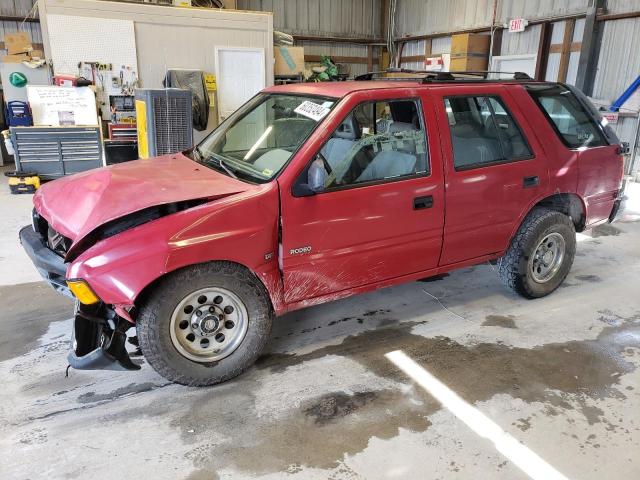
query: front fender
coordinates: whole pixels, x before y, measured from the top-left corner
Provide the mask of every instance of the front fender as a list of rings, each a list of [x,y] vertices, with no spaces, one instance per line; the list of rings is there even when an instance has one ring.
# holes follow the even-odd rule
[[[276,183],[272,182],[242,194],[229,197],[176,213],[130,229],[96,243],[69,265],[66,278],[80,278],[85,279],[103,302],[119,306],[132,306],[143,290],[161,277],[172,271],[194,264],[218,260],[230,261],[243,265],[257,275],[267,288],[276,312],[281,308],[282,288],[277,261],[277,233],[279,209],[279,197]]]

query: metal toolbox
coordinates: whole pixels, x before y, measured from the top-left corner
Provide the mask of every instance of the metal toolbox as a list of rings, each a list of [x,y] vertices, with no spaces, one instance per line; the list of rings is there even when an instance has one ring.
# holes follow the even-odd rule
[[[16,170],[35,172],[43,179],[51,179],[103,166],[103,153],[101,137],[99,127],[67,127],[10,127],[11,136],[15,151]]]

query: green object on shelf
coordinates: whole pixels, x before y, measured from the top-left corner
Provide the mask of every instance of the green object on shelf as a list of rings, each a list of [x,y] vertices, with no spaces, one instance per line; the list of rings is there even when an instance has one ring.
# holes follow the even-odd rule
[[[338,68],[328,56],[322,56],[321,60],[321,64],[325,71],[319,72],[315,72],[310,79],[310,81],[318,82],[329,81],[337,79],[338,75]]]
[[[19,72],[12,72],[9,76],[9,80],[11,84],[15,87],[19,87],[17,88],[24,87],[27,83],[27,78],[23,73]]]

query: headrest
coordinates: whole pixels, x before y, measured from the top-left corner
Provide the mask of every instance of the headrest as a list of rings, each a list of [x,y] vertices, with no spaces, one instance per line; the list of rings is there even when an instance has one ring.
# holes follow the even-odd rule
[[[360,138],[361,131],[357,121],[352,113],[339,125],[334,134],[334,137],[352,140],[356,140]]]

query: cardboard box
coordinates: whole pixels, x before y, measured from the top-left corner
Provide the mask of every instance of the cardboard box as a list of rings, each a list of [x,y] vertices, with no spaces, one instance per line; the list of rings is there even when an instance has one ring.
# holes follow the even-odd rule
[[[408,72],[386,72],[382,74],[384,78],[415,78],[416,75]]]
[[[483,55],[464,56],[460,55],[457,56],[451,55],[449,71],[453,72],[460,71],[483,71],[487,70],[488,61],[488,57]]]
[[[274,52],[275,59],[274,72],[275,75],[298,75],[304,71],[304,47],[274,46]]]
[[[490,35],[474,34],[468,33],[466,34],[460,34],[452,35],[451,51],[452,57],[459,55],[484,54],[488,56],[490,44]]]
[[[4,38],[5,48],[8,52],[9,55],[24,53],[31,51],[33,49],[29,35],[27,32],[18,32],[16,33],[7,33]]]
[[[22,61],[26,61],[30,60],[30,58],[28,54],[25,53],[23,54],[5,55],[2,59],[3,64],[4,63],[21,63]]]

